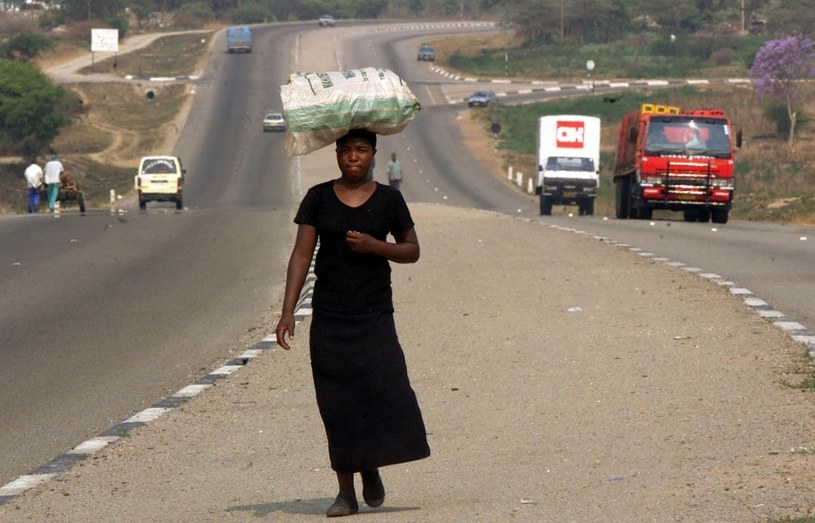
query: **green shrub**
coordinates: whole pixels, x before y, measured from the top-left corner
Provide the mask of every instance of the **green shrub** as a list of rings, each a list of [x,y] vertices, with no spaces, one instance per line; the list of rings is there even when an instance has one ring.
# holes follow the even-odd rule
[[[766,101],[763,108],[763,113],[766,118],[774,123],[778,134],[785,137],[789,135],[791,123],[786,104],[774,101]],[[809,118],[800,106],[793,106],[793,110],[796,114],[796,132],[803,127],[809,122]]]
[[[213,20],[215,17],[215,13],[210,4],[202,1],[197,1],[193,2],[189,2],[182,5],[180,12],[186,15],[195,17],[207,21]]]
[[[128,20],[124,17],[120,16],[109,19],[108,23],[110,27],[118,30],[118,34],[120,41],[125,38],[129,27]]]
[[[237,24],[249,24],[266,22],[271,19],[273,19],[273,15],[269,8],[258,3],[248,3],[242,5],[230,13],[230,19]]]
[[[715,51],[711,56],[711,61],[714,65],[719,66],[727,66],[733,63],[735,52],[732,48],[722,48]]]

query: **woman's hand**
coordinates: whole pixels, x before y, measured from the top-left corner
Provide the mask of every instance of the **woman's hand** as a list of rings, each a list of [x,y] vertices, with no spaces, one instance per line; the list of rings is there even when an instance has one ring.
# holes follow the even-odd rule
[[[403,232],[396,237],[396,243],[379,240],[372,236],[358,231],[349,230],[346,234],[346,241],[353,252],[360,253],[368,253],[382,256],[390,261],[398,263],[415,263],[419,258],[420,254],[420,250],[417,236],[413,227]]]
[[[380,242],[368,234],[357,231],[349,230],[346,234],[346,241],[353,252],[360,253],[371,253],[375,252],[375,245]]]
[[[290,350],[290,346],[286,338],[287,333],[288,335],[288,340],[294,339],[295,325],[295,319],[293,313],[284,313],[280,319],[276,329],[276,340],[279,346],[286,350]]]

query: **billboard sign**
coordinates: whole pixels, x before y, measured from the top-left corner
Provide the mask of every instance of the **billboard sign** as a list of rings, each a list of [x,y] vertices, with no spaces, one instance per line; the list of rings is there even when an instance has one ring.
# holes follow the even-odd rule
[[[91,52],[118,52],[118,42],[119,38],[118,29],[95,29],[91,29]]]

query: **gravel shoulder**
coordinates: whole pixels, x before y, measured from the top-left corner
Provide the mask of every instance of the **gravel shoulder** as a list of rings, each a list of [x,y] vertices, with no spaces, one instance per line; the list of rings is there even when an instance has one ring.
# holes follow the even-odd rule
[[[433,456],[422,461],[382,469],[388,495],[382,509],[361,508],[361,517],[371,521],[706,521],[759,522],[809,515],[815,510],[815,455],[798,449],[813,450],[813,395],[784,385],[803,364],[804,349],[746,307],[724,287],[593,238],[494,213],[429,204],[410,205],[423,249],[418,264],[394,267],[396,319],[411,378],[425,417]],[[57,477],[0,506],[1,521],[305,521],[322,519],[336,491],[310,379],[306,319],[299,327],[292,352],[269,348],[256,360],[195,398],[111,445]],[[305,187],[333,167],[333,155],[324,150],[301,160]],[[302,64],[327,70],[323,45],[307,33],[302,40]],[[268,333],[276,318],[268,317]]]

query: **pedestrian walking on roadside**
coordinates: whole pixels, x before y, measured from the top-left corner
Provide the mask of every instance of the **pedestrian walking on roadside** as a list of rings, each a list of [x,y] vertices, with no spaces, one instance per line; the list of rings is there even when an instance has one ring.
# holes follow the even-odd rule
[[[44,173],[44,181],[48,188],[48,207],[50,212],[54,212],[59,191],[60,183],[60,177],[64,170],[62,163],[58,159],[57,154],[52,154],[50,160],[46,163]]]
[[[310,356],[318,408],[325,427],[331,466],[337,476],[339,493],[325,514],[329,517],[346,516],[359,512],[353,475],[360,472],[365,504],[377,508],[384,502],[385,492],[379,467],[422,459],[430,455],[425,428],[418,402],[409,381],[404,355],[396,333],[389,263],[415,263],[420,257],[420,246],[409,210],[400,192],[365,178],[376,151],[376,134],[366,130],[353,130],[336,141],[336,155],[341,177],[311,187],[302,201],[294,220],[299,226],[288,266],[282,314],[276,329],[277,344],[288,351],[295,332],[295,309],[318,242],[315,266],[316,279],[311,303]],[[388,241],[388,233],[395,241]]]
[[[370,181],[374,179],[374,177],[375,171],[374,173],[376,163],[375,158],[374,158],[371,163],[368,170],[366,177],[366,181]]]
[[[27,182],[28,204],[28,213],[36,213],[38,210],[40,202],[40,193],[43,183],[43,170],[34,160],[27,168],[24,173]]]
[[[396,190],[400,190],[400,186],[402,179],[402,172],[401,165],[399,161],[395,152],[391,154],[391,159],[387,165],[387,172],[389,184],[392,187]]]

